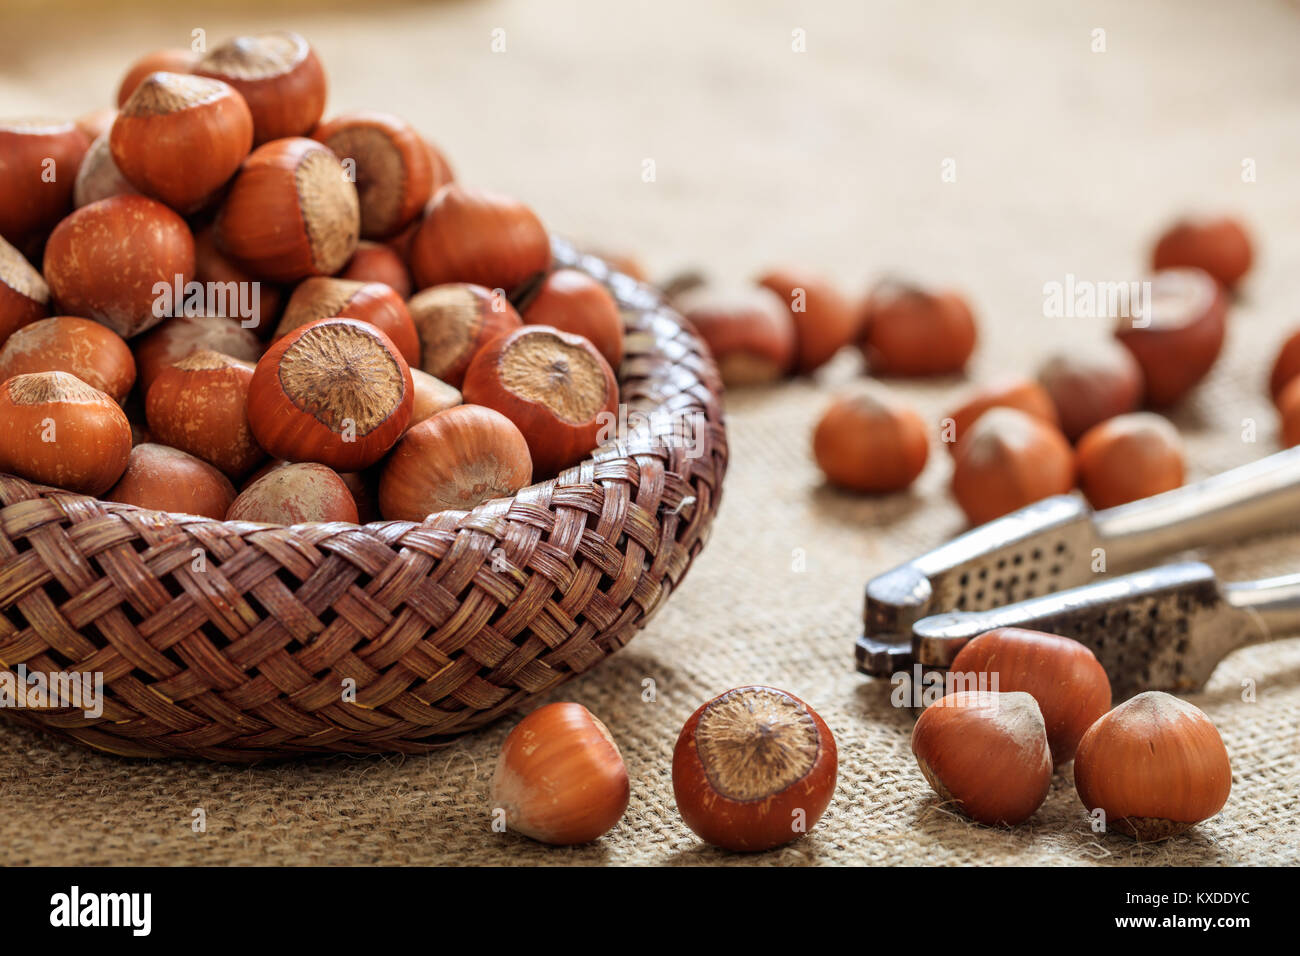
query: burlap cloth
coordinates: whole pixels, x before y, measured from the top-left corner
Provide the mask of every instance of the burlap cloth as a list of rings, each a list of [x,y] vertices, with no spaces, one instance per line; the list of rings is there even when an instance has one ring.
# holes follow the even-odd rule
[[[316,43],[334,80],[333,108],[382,107],[410,116],[446,148],[464,177],[528,197],[559,232],[641,252],[659,274],[697,263],[734,278],[772,262],[810,262],[856,289],[891,268],[965,289],[982,317],[983,338],[971,378],[1034,367],[1047,350],[1106,334],[1096,321],[1043,319],[1042,284],[1056,278],[1128,279],[1163,220],[1186,208],[1240,210],[1259,236],[1259,265],[1234,313],[1227,350],[1212,378],[1175,416],[1189,441],[1193,478],[1244,462],[1275,449],[1275,418],[1261,388],[1268,361],[1298,311],[1300,125],[1294,122],[1295,9],[1290,4],[1114,3],[1062,12],[1053,5],[708,4],[662,0],[653,4],[520,2],[277,8],[264,2],[198,15],[174,3],[85,12],[46,2],[9,17],[0,38],[0,112],[75,114],[102,103],[135,52],[180,41],[196,26],[219,38],[235,30],[294,24]],[[626,819],[596,846],[555,850],[491,831],[488,780],[509,720],[427,758],[325,759],[250,768],[113,759],[0,723],[0,843],[5,863],[554,864],[576,863],[949,864],[1286,864],[1300,859],[1300,641],[1247,650],[1228,659],[1196,701],[1219,726],[1234,764],[1233,792],[1223,813],[1186,836],[1153,848],[1090,833],[1067,774],[1032,821],[1011,831],[974,827],[940,808],[909,753],[910,716],[888,707],[886,689],[855,674],[850,661],[865,579],[957,533],[962,520],[947,496],[948,458],[939,448],[912,494],[858,500],[824,489],[808,455],[808,435],[832,385],[858,372],[846,355],[820,380],[729,398],[732,467],[712,541],[659,617],[626,650],[561,693],[604,717],[622,746],[634,784]],[[837,797],[813,834],[781,851],[737,859],[702,846],[678,819],[671,793],[670,754],[681,723],[707,697],[743,682],[771,682],[811,701],[836,733],[841,759]],[[1225,578],[1249,578],[1298,569],[1297,537],[1273,537],[1209,555]],[[961,382],[898,385],[936,422]],[[1242,442],[1242,421],[1258,420],[1259,442]],[[1254,159],[1259,181],[1242,183],[1242,159]],[[1240,700],[1244,678],[1257,680],[1257,702]],[[943,159],[956,160],[957,182],[940,181]],[[494,28],[505,30],[506,53],[491,53]],[[1106,52],[1091,52],[1094,28],[1105,29]],[[805,30],[807,53],[792,52],[793,30]],[[195,808],[205,811],[206,833],[192,829]],[[655,182],[642,181],[645,159],[654,160]]]

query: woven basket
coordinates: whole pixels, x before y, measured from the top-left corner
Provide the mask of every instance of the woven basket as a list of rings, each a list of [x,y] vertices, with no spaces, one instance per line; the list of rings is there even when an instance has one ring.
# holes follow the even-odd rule
[[[180,755],[239,762],[300,753],[422,752],[494,720],[592,667],[627,643],[665,601],[705,543],[716,509],[728,458],[717,371],[703,343],[654,291],[555,241],[555,265],[577,267],[610,286],[626,317],[626,357],[619,376],[631,428],[558,477],[465,512],[443,512],[420,524],[392,522],[274,527],[151,512],[0,476],[0,667],[33,673],[103,673],[103,716],[88,717],[84,709],[1,708],[9,716],[117,755],[143,757]]]

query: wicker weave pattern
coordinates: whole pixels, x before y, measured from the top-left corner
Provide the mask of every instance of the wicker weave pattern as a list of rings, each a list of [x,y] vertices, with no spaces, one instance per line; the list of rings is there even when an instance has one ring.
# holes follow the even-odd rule
[[[705,543],[716,509],[728,457],[716,368],[700,340],[652,291],[556,241],[556,265],[578,266],[610,286],[625,313],[627,358],[621,371],[622,399],[634,413],[635,430],[557,478],[467,512],[445,512],[424,523],[274,527],[154,513],[29,484],[0,474],[0,666],[32,672],[84,671],[104,674],[104,715],[92,720],[79,710],[4,709],[4,713],[110,752],[130,756],[189,755],[234,762],[304,752],[423,751],[499,717],[593,666],[624,645],[662,605]],[[343,687],[355,685],[355,702],[344,700]]]

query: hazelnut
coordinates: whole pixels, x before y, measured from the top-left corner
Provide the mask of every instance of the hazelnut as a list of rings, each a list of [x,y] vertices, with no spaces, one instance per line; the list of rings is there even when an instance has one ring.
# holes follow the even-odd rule
[[[1143,384],[1141,368],[1129,352],[1113,341],[1101,340],[1086,347],[1057,354],[1045,363],[1039,373],[1039,381],[1050,396],[1065,435],[1072,441],[1077,440],[1088,429],[1110,418],[1135,411],[1141,405]]]
[[[67,372],[51,371],[17,375],[0,384],[0,473],[7,472],[34,482],[98,497],[112,486],[125,470],[131,448],[131,429],[124,412],[110,397]]]
[[[89,320],[72,317],[53,317],[32,323],[15,332],[0,350],[0,381],[22,374],[52,371],[68,372],[120,403],[124,401],[135,380],[136,370],[131,351],[120,337],[104,326]]]
[[[956,449],[952,485],[954,496],[972,524],[987,522],[1046,497],[1069,492],[1074,484],[1074,454],[1068,442],[1055,427],[1018,409],[995,407],[982,414],[968,430]]]
[[[235,178],[215,222],[217,246],[253,274],[272,281],[291,282],[314,275],[333,275],[349,261],[357,245],[360,223],[358,196],[338,159],[326,146],[308,138],[277,139],[254,149]]]
[[[352,258],[338,277],[342,279],[365,282],[380,282],[390,286],[404,300],[410,298],[412,291],[411,279],[404,260],[399,254],[387,245],[364,240],[359,242]]]
[[[697,709],[685,723],[673,751],[672,776],[675,799],[684,822],[705,842],[732,851],[760,851],[783,845],[803,835],[817,823],[829,805],[836,787],[838,760],[834,737],[822,718],[804,701],[782,690],[764,686],[742,686],[717,696]]]
[[[0,236],[16,246],[23,247],[31,240],[42,236],[72,209],[73,190],[77,172],[91,141],[74,123],[48,120],[0,121],[0,155],[3,159],[3,175],[0,179]]]
[[[1279,403],[1281,393],[1300,373],[1300,330],[1296,330],[1286,340],[1279,351],[1271,371],[1269,386],[1271,395],[1275,403]]]
[[[504,812],[506,827],[546,844],[571,845],[593,842],[614,827],[624,815],[631,795],[627,771],[618,747],[606,726],[579,703],[551,703],[527,715],[507,736],[498,759],[491,787],[492,808]]]
[[[390,339],[375,326],[351,319],[330,318],[300,327],[276,341],[258,363],[249,388],[248,418],[258,443],[272,455],[297,462],[317,462],[345,472],[359,471],[375,463],[397,442],[407,427],[413,403],[413,387],[409,368]]]
[[[217,283],[228,292],[224,297],[218,296],[208,305],[211,316],[238,320],[238,325],[263,339],[267,338],[275,327],[284,302],[284,290],[276,284],[259,280],[218,248],[214,227],[208,226],[195,233],[195,280],[203,284]],[[214,345],[216,351],[225,351],[240,358],[245,356]]]
[[[446,283],[463,282],[511,292],[547,269],[551,258],[549,238],[544,227],[532,210],[518,201],[485,191],[469,189],[452,183],[439,190],[428,208],[412,241],[409,262],[416,286],[421,289]]]
[[[532,463],[527,443],[517,427],[497,411],[473,405],[461,405],[437,413],[409,429],[386,462],[379,486],[380,511],[386,519],[420,522],[431,514],[446,510],[469,511],[484,500],[512,495],[531,481]]]
[[[138,339],[134,350],[141,391],[146,395],[160,373],[178,361],[199,350],[218,352],[243,362],[256,363],[263,351],[262,346],[256,335],[232,319],[218,317],[180,315],[165,321]]]
[[[932,293],[911,285],[888,281],[871,291],[859,317],[860,347],[872,370],[881,375],[922,376],[955,373],[963,370],[975,347],[977,335],[973,314],[963,298],[955,292]]]
[[[156,441],[179,449],[209,462],[234,481],[248,474],[266,455],[255,440],[248,421],[249,390],[253,377],[253,365],[206,349],[193,352],[160,371],[149,388],[145,404],[148,426]]]
[[[210,464],[177,449],[153,443],[141,443],[131,450],[124,474],[105,496],[105,500],[129,504],[146,509],[174,513],[197,515],[221,521],[235,498],[235,489],[224,474]]]
[[[323,112],[326,98],[326,78],[320,61],[305,39],[294,32],[273,32],[258,35],[237,37],[211,50],[192,68],[195,73],[220,80],[234,87],[247,103],[253,119],[255,146],[283,138],[306,136],[316,127]]]
[[[818,466],[832,484],[854,491],[873,493],[897,491],[910,485],[922,471],[928,456],[926,425],[915,411],[882,388],[863,385],[839,394],[823,414],[813,434],[813,453]]]
[[[411,365],[419,365],[420,343],[407,306],[390,286],[379,283],[365,283],[326,277],[306,279],[297,286],[290,298],[273,337],[278,339],[298,328],[325,318],[341,317],[366,322],[381,330],[394,344],[405,361]]]
[[[128,181],[118,168],[112,156],[108,134],[104,134],[92,142],[79,168],[74,186],[73,201],[76,209],[100,200],[122,195],[138,194],[138,190]]]
[[[726,386],[740,387],[772,383],[784,377],[791,369],[795,360],[796,338],[794,322],[785,301],[777,294],[761,287],[731,290],[702,285],[678,295],[673,301],[680,312],[696,329],[709,347]]]
[[[1148,402],[1156,406],[1167,406],[1179,400],[1207,375],[1219,355],[1225,335],[1226,297],[1216,281],[1207,273],[1198,269],[1184,268],[1161,271],[1151,279],[1151,295],[1141,318],[1121,314],[1115,336],[1133,355],[1143,370],[1145,392]]]
[[[182,213],[192,213],[206,206],[239,168],[252,146],[252,118],[242,97],[233,88],[218,80],[185,74],[160,72],[147,75],[122,107],[108,138],[113,159],[123,176],[142,193],[163,202]],[[177,153],[185,157],[185,162],[177,162]]]
[[[521,327],[521,318],[506,298],[478,285],[456,283],[431,287],[415,294],[407,303],[421,346],[422,370],[459,389],[471,360],[491,339]]]
[[[406,121],[389,114],[371,111],[360,111],[339,116],[319,126],[311,136],[330,148],[354,175],[360,206],[362,237],[383,239],[397,234],[418,217],[432,196],[433,172],[429,150],[422,138]]]
[[[191,72],[199,59],[199,55],[188,49],[161,49],[146,55],[132,64],[121,83],[117,95],[117,105],[119,109],[125,105],[138,86],[150,75],[159,72],[182,74]]]
[[[411,419],[408,423],[408,429],[441,411],[460,405],[463,401],[459,390],[417,368],[411,368],[413,388],[413,402]]]
[[[614,370],[622,364],[624,334],[622,317],[618,305],[606,287],[587,274],[573,269],[559,269],[548,276],[523,311],[522,320],[528,324],[545,325],[588,338]]]
[[[851,302],[826,278],[797,270],[776,269],[759,276],[758,284],[780,296],[790,311],[794,322],[796,343],[795,371],[805,375],[810,374],[830,360],[841,349],[857,338],[859,318]]]
[[[1024,692],[997,693],[960,691],[945,696],[923,711],[912,732],[912,750],[925,777],[937,794],[973,820],[990,825],[1015,825],[1031,817],[1044,801],[1050,788],[1053,765],[1043,715],[1034,697]]]
[[[1181,487],[1184,480],[1184,447],[1178,431],[1168,420],[1154,413],[1140,412],[1114,417],[1095,426],[1083,435],[1077,446],[1078,481],[1081,489],[1094,508],[1104,509]]]
[[[1251,242],[1243,226],[1231,217],[1199,220],[1183,220],[1175,224],[1162,234],[1154,249],[1152,259],[1155,271],[1193,266],[1207,272],[1226,288],[1232,289],[1250,269],[1253,258]]]
[[[966,644],[952,661],[949,669],[952,674],[967,678],[988,677],[986,686],[1000,692],[1024,692],[1032,696],[1040,708],[1054,763],[1058,766],[1073,759],[1079,741],[1090,726],[1110,709],[1111,689],[1107,674],[1091,650],[1075,640],[1050,633],[1006,626],[983,633]]]
[[[101,200],[76,210],[56,226],[46,246],[43,271],[59,309],[65,314],[93,318],[127,339],[156,325],[167,316],[159,306],[155,285],[187,284],[193,276],[195,256],[193,238],[185,221],[167,206],[142,196],[128,195]]]
[[[1074,780],[1081,801],[1091,813],[1103,812],[1105,825],[1142,841],[1156,841],[1175,836],[1220,812],[1230,794],[1232,773],[1228,755],[1217,729],[1201,710],[1181,699],[1162,692],[1144,692],[1123,703],[1096,721],[1081,739],[1075,758]]]
[[[333,522],[357,524],[358,514],[354,496],[340,476],[324,465],[313,463],[293,463],[272,470],[246,487],[234,500],[226,514],[226,520],[281,525]]]
[[[0,347],[14,332],[48,315],[50,289],[42,276],[14,246],[0,237]]]
[[[377,490],[368,479],[368,474],[357,472],[336,473],[352,496],[358,516],[355,523],[364,524],[379,520]],[[296,463],[281,459],[270,459],[246,479],[240,491],[248,490],[252,485],[275,470],[287,467]]]
[[[86,137],[87,141],[92,143],[97,139],[108,134],[117,115],[118,110],[113,108],[101,108],[79,116],[74,123]]]
[[[961,405],[946,417],[942,437],[950,454],[955,454],[961,440],[975,421],[991,408],[1014,408],[1053,426],[1059,425],[1056,408],[1047,390],[1037,382],[1020,377],[1008,377],[980,386],[968,393]]]
[[[430,194],[435,196],[441,187],[455,181],[454,172],[443,152],[427,139],[423,139],[433,173],[433,187]]]
[[[518,427],[527,441],[536,478],[550,477],[590,456],[602,431],[609,428],[618,407],[618,387],[612,369],[588,340],[545,326],[525,326],[491,341],[473,357],[464,379],[463,392],[466,403],[486,406],[502,413]]]
[[[1300,444],[1300,379],[1295,379],[1279,394],[1277,403],[1281,418],[1283,447],[1293,447]]]

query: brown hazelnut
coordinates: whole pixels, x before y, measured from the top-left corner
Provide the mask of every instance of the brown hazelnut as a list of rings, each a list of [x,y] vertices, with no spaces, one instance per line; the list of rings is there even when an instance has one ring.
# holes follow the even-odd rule
[[[51,292],[43,277],[14,246],[0,237],[0,347],[18,329],[47,316]]]
[[[1271,370],[1269,386],[1271,395],[1275,403],[1278,403],[1282,392],[1300,373],[1300,330],[1296,330],[1286,340],[1279,351]]]
[[[1120,315],[1115,336],[1133,355],[1143,370],[1145,394],[1148,402],[1157,407],[1169,405],[1179,400],[1207,375],[1220,353],[1225,335],[1227,300],[1222,288],[1209,274],[1199,269],[1182,268],[1160,271],[1151,280],[1150,302],[1144,303],[1143,316]]]
[[[1052,400],[1065,435],[1073,441],[1090,428],[1109,418],[1136,410],[1141,405],[1143,384],[1142,370],[1130,353],[1113,341],[1101,340],[1085,347],[1059,353],[1048,360],[1040,370],[1038,379]]]
[[[796,352],[796,338],[794,322],[784,299],[768,289],[759,287],[730,290],[704,285],[683,292],[674,301],[681,314],[691,322],[709,347],[725,383],[729,386],[740,387],[772,383],[784,377],[792,368]]]
[[[888,281],[871,291],[859,317],[860,337],[859,344],[872,370],[881,375],[920,376],[956,373],[963,369],[973,352],[977,337],[975,320],[969,307],[961,296],[953,292],[932,293],[915,286]]]
[[[474,356],[465,375],[463,389],[465,402],[492,408],[511,420],[526,438],[537,479],[547,478],[582,461],[594,450],[601,435],[612,427],[618,404],[618,386],[612,370],[592,344],[583,338],[545,326],[524,326],[492,340]]]
[[[177,449],[153,443],[141,443],[132,448],[124,474],[105,496],[105,500],[129,504],[150,510],[203,516],[216,520],[223,520],[235,497],[235,490],[228,478],[212,465]]]
[[[125,105],[135,90],[146,77],[158,72],[165,72],[181,74],[191,72],[199,59],[199,54],[187,49],[174,48],[158,50],[148,54],[133,63],[120,84],[117,96],[117,104],[119,108]]]
[[[1113,417],[1095,426],[1079,439],[1077,461],[1079,486],[1095,509],[1107,508],[1171,490],[1183,484],[1185,471],[1183,442],[1176,428],[1162,416],[1147,411]]]
[[[255,468],[267,455],[254,439],[248,420],[248,394],[253,375],[253,365],[209,350],[199,350],[160,371],[146,395],[146,419],[155,440],[201,458],[218,468],[233,480],[238,480]]]
[[[214,227],[208,226],[195,233],[195,280],[203,284],[217,283],[228,292],[224,297],[217,295],[209,305],[212,316],[236,319],[241,327],[252,332],[259,338],[268,338],[275,327],[284,303],[284,291],[279,285],[261,280],[242,267],[218,248]],[[246,356],[217,347],[216,351],[224,351],[242,359]]]
[[[77,209],[95,202],[115,196],[135,194],[139,192],[119,170],[112,156],[108,135],[104,134],[92,142],[79,168],[74,186],[73,201]]]
[[[304,281],[297,286],[290,298],[274,334],[277,340],[297,328],[327,318],[350,318],[369,323],[384,332],[397,348],[406,363],[419,366],[420,343],[407,306],[390,286],[380,283],[365,283],[326,277],[315,277]]]
[[[954,496],[972,524],[983,524],[1048,496],[1070,492],[1074,485],[1075,467],[1073,450],[1059,430],[1052,425],[1015,408],[995,407],[979,415],[956,447],[952,484]]]
[[[1032,695],[1041,710],[1054,763],[1059,766],[1071,760],[1083,735],[1094,722],[1110,709],[1112,694],[1108,676],[1093,652],[1080,642],[1055,634],[1013,627],[1003,627],[984,632],[963,646],[950,665],[951,673],[965,677],[988,677],[987,685],[1003,692],[1023,692]]]
[[[292,282],[314,275],[333,275],[350,260],[359,238],[360,216],[357,193],[336,156],[327,147],[309,138],[276,139],[253,150],[235,178],[215,222],[217,246],[256,276],[280,282]]]
[[[106,492],[125,471],[131,447],[131,427],[121,408],[108,396],[67,372],[54,371],[17,375],[0,384],[0,473],[11,473],[31,481],[93,496]]]
[[[1277,403],[1281,418],[1283,447],[1293,447],[1300,444],[1300,379],[1293,379],[1291,383],[1284,388],[1278,398]]]
[[[372,111],[359,111],[338,116],[317,128],[311,136],[330,148],[354,177],[360,204],[361,236],[380,239],[394,236],[417,218],[432,196],[433,172],[429,150],[422,138],[406,121],[389,114]]]
[[[616,301],[603,284],[585,273],[572,269],[559,269],[548,276],[524,309],[522,317],[526,324],[546,325],[587,338],[616,371],[622,363],[624,334],[622,317]]]
[[[252,117],[244,100],[232,87],[218,80],[193,75],[160,72],[147,75],[122,107],[114,123],[109,140],[113,160],[124,177],[140,191],[183,213],[189,214],[207,206],[238,169],[252,146]]]
[[[949,452],[954,454],[966,432],[975,421],[988,410],[995,407],[1015,408],[1053,426],[1058,426],[1056,407],[1045,388],[1037,382],[1025,378],[1007,377],[978,387],[968,393],[963,403],[946,417],[941,435]]]
[[[488,341],[522,326],[521,317],[504,296],[476,284],[453,283],[427,288],[415,295],[406,303],[420,341],[422,370],[457,388],[461,387],[470,361]]]
[[[411,419],[408,425],[408,430],[416,424],[427,419],[438,412],[462,404],[461,391],[417,368],[411,368],[411,372],[414,396]]]
[[[379,486],[380,511],[386,519],[419,522],[434,513],[446,510],[469,511],[484,500],[512,495],[532,480],[532,460],[525,437],[509,419],[494,410],[474,405],[462,405],[439,412],[409,429],[385,463]]]
[[[412,241],[409,263],[417,287],[422,289],[436,285],[459,282],[470,283],[510,293],[547,269],[551,259],[549,238],[542,223],[530,208],[514,199],[452,183],[440,189],[429,205]]]
[[[1196,706],[1164,692],[1148,691],[1129,699],[1098,719],[1081,739],[1075,758],[1074,780],[1081,803],[1107,827],[1148,843],[1173,837],[1220,812],[1231,791],[1232,771],[1228,754],[1215,725]]]
[[[1050,789],[1053,764],[1043,715],[1033,695],[1020,691],[997,693],[959,691],[945,696],[922,713],[912,732],[912,750],[926,779],[941,798],[972,819],[990,825],[1016,825],[1033,815],[1044,801]]]
[[[262,345],[256,335],[233,319],[218,317],[180,315],[165,321],[137,340],[134,351],[141,392],[146,395],[161,371],[198,350],[211,350],[243,362],[256,363],[262,352]]]
[[[120,403],[124,401],[135,380],[136,368],[130,349],[118,335],[98,322],[74,317],[52,317],[32,323],[18,330],[0,348],[0,381],[22,374],[53,371],[68,372]]]
[[[408,424],[414,399],[409,367],[390,338],[372,324],[346,318],[328,318],[297,328],[276,341],[259,360],[249,388],[248,419],[258,443],[270,454],[293,461],[314,461],[347,473],[362,470],[377,462],[400,438]]]
[[[358,523],[358,515],[355,498],[342,478],[327,466],[315,463],[293,463],[272,470],[261,478],[251,483],[235,499],[226,514],[226,520],[283,525],[330,522]]]
[[[195,256],[193,239],[187,223],[167,206],[143,196],[125,195],[102,200],[78,209],[57,225],[46,246],[43,270],[60,312],[94,319],[126,339],[150,328],[167,317],[155,288],[159,284],[184,286],[193,277]]]
[[[801,374],[810,374],[830,360],[840,349],[854,341],[857,336],[859,318],[851,302],[826,278],[798,270],[776,269],[759,276],[758,284],[779,295],[790,311],[795,326],[796,348],[795,371]]]
[[[1170,227],[1159,239],[1153,251],[1152,261],[1155,271],[1192,266],[1205,271],[1230,290],[1244,277],[1251,267],[1253,255],[1250,239],[1244,227],[1236,220],[1224,217],[1198,220],[1183,220]]]
[[[16,246],[25,248],[29,241],[46,233],[70,211],[77,171],[90,144],[88,137],[72,122],[44,120],[0,122],[0,154],[3,164],[3,174],[0,178],[0,236]]]
[[[363,282],[380,282],[390,286],[404,300],[411,298],[412,282],[405,261],[391,246],[364,240],[359,242],[352,258],[338,277],[344,279]]]
[[[813,453],[818,466],[832,484],[851,490],[870,493],[897,491],[910,485],[922,471],[928,456],[928,444],[925,424],[918,414],[883,388],[861,385],[837,396],[820,419],[813,436]]]
[[[111,129],[112,125],[116,118],[118,110],[113,108],[101,108],[81,115],[75,120],[75,124],[86,137],[88,142],[92,142],[102,136],[106,136]]]
[[[247,103],[253,119],[255,146],[274,140],[308,135],[317,125],[324,110],[327,88],[324,70],[314,51],[302,36],[291,32],[273,32],[257,35],[237,37],[209,51],[193,68],[194,73],[220,80],[234,87]]]

